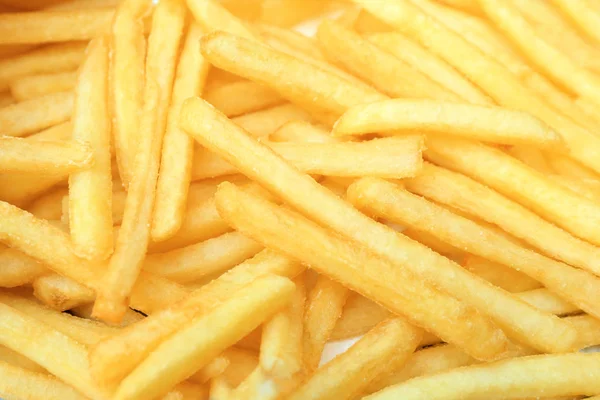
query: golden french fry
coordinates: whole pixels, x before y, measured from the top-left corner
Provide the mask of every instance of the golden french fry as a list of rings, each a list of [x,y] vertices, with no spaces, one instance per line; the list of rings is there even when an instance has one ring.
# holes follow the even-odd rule
[[[583,349],[592,346],[598,345],[600,341],[600,325],[596,319],[591,317],[588,315],[579,315],[579,316],[568,317],[569,322],[578,330],[578,348]]]
[[[213,0],[186,0],[187,5],[197,23],[207,32],[222,31],[238,36],[244,37],[249,39],[258,40],[258,36],[254,34],[246,24],[231,13],[219,1]]]
[[[576,180],[583,179],[598,179],[600,176],[593,171],[567,156],[556,154],[547,154],[546,158],[553,169],[557,173]]]
[[[111,53],[110,76],[111,106],[113,121],[112,127],[119,171],[122,180],[127,187],[132,177],[135,160],[137,142],[135,138],[140,127],[140,112],[143,102],[144,71],[146,51],[146,42],[142,19],[149,9],[150,5],[148,1],[142,0],[124,0],[117,9],[111,31]]]
[[[210,395],[210,399],[217,400],[229,400],[231,396],[233,390],[230,384],[224,376],[220,376],[213,378],[210,382],[210,389],[209,391]]]
[[[60,73],[45,74],[25,76],[17,79],[9,84],[11,93],[17,101],[23,101],[48,94],[52,93],[68,91],[72,90],[75,86],[77,78],[77,72],[58,72]]]
[[[202,93],[209,67],[208,63],[202,56],[200,52],[200,39],[203,33],[197,25],[193,24],[188,31],[182,51],[173,88],[173,92],[163,144],[160,169],[157,183],[156,196],[152,220],[151,236],[154,241],[162,241],[173,236],[182,225],[185,214],[188,190],[190,183],[194,149],[193,139],[179,129],[178,125],[179,109],[186,98]]]
[[[554,174],[555,172],[545,156],[540,150],[529,146],[512,146],[511,148],[506,150],[506,153],[519,160],[525,164],[538,171],[545,174]]]
[[[8,84],[17,78],[35,74],[71,71],[77,68],[83,59],[86,46],[86,43],[73,42],[42,47],[26,53],[0,60],[0,89],[8,89]]]
[[[68,195],[68,189],[64,188],[58,188],[48,192],[35,200],[28,206],[27,210],[35,216],[39,218],[50,220],[60,220],[62,212],[62,198]]]
[[[261,21],[269,24],[276,24],[279,26],[292,26],[298,23],[322,13],[328,10],[328,8],[332,8],[331,2],[319,0],[265,0],[261,2],[262,4],[260,18]]]
[[[545,288],[540,288],[517,293],[515,295],[522,300],[540,310],[554,314],[559,316],[563,316],[580,312],[578,307],[564,300]]]
[[[584,2],[575,2],[578,4],[573,4],[567,0],[553,0],[551,3],[555,5],[571,19],[581,29],[590,37],[600,42],[600,32],[598,29],[598,21],[600,21],[599,9],[594,7],[593,2],[586,1]]]
[[[318,368],[325,345],[329,340],[342,314],[349,292],[344,286],[321,275],[317,279],[315,285],[308,295],[304,320],[304,341],[303,346],[304,368],[308,374],[312,373]]]
[[[310,116],[303,110],[298,107],[291,104],[285,104],[237,117],[232,119],[235,123],[257,137],[268,136],[290,121],[310,121]]]
[[[0,361],[13,366],[17,367],[33,372],[48,374],[46,370],[38,364],[32,361],[19,353],[12,350],[4,346],[0,346]]]
[[[74,141],[65,141],[27,140],[22,138],[6,137],[0,137],[0,172],[22,172],[39,173],[47,175],[66,175],[91,168],[97,162],[91,147],[84,142]]]
[[[179,283],[188,283],[200,280],[204,277],[222,273],[253,256],[262,250],[262,246],[237,232],[231,232],[215,238],[190,246],[164,253],[151,254],[145,260],[143,266],[144,270],[160,275]]]
[[[77,306],[69,309],[69,313],[75,316],[89,320],[94,320],[92,316],[93,305],[94,304],[90,303]],[[121,328],[136,323],[145,318],[145,316],[138,312],[131,310],[129,310],[126,314],[121,324],[114,325],[107,325],[112,327]]]
[[[66,121],[71,117],[73,106],[73,94],[68,92],[55,93],[13,104],[0,109],[0,116],[1,134],[9,136],[25,136],[32,133]]]
[[[153,15],[152,30],[149,39],[146,72],[145,100],[141,127],[135,138],[138,142],[134,170],[126,201],[123,220],[115,248],[95,303],[94,316],[104,320],[118,322],[127,308],[127,300],[139,274],[149,241],[153,207],[155,202],[156,186],[159,170],[162,142],[166,124],[167,110],[170,100],[180,40],[185,20],[185,8],[181,0],[169,0],[160,3]],[[168,27],[169,33],[164,32]]]
[[[493,106],[483,106],[434,101],[430,100],[395,99],[356,106],[347,111],[337,122],[333,130],[333,135],[361,135],[376,132],[391,135],[417,131],[448,136],[457,136],[496,144],[523,145],[545,148],[559,148],[563,145],[561,137],[543,122],[526,113]]]
[[[192,317],[216,302],[223,301],[230,297],[230,292],[238,289],[249,283],[258,276],[272,274],[293,277],[302,272],[303,267],[283,257],[270,252],[264,251],[191,294],[179,302],[174,300],[173,305],[124,330],[118,335],[98,344],[90,353],[91,365],[93,376],[100,381],[115,382],[125,377],[141,361],[164,340],[186,324]]]
[[[459,100],[458,96],[442,87],[418,70],[408,65],[403,61],[382,50],[357,34],[332,21],[326,20],[320,24],[317,36],[325,52],[332,58],[338,61],[345,67],[358,76],[374,85],[380,91],[394,97],[401,97],[430,98],[442,100]]]
[[[465,252],[445,242],[426,232],[412,228],[407,228],[402,231],[402,234],[425,245],[440,254],[458,263],[462,263],[465,256]]]
[[[350,399],[359,394],[380,374],[390,368],[402,365],[412,354],[421,340],[422,331],[399,318],[386,320],[375,327],[348,350],[320,368],[292,393],[289,399],[296,400],[311,398],[320,399]]]
[[[5,91],[5,92],[0,93],[0,108],[2,108],[15,103],[17,101],[9,91]]]
[[[259,30],[264,41],[268,44],[276,48],[278,43],[282,42],[314,59],[318,60],[325,61],[325,58],[315,39],[301,34],[294,30],[282,28],[274,25],[264,24],[258,24],[256,25]]]
[[[269,140],[273,142],[289,142],[312,143],[331,143],[338,142],[341,140],[330,135],[328,131],[320,127],[304,121],[292,121],[282,125],[279,129],[269,136]]]
[[[457,399],[474,398],[488,393],[501,392],[504,398],[513,399],[526,397],[579,395],[584,394],[590,395],[600,392],[600,387],[596,373],[600,360],[600,355],[596,354],[576,354],[530,356],[511,359],[483,365],[456,369],[428,377],[416,378],[395,386],[390,387],[365,398],[369,400],[401,399],[421,399],[424,395],[429,399]],[[550,376],[546,371],[554,371]]]
[[[467,255],[462,265],[472,273],[481,277],[498,287],[510,292],[522,292],[535,289],[540,288],[541,284],[537,281],[518,271],[480,257],[471,255]]]
[[[345,304],[342,315],[336,324],[331,336],[331,340],[337,341],[362,336],[379,323],[392,315],[389,311],[363,296],[351,292],[348,299]]]
[[[62,1],[58,4],[43,8],[46,10],[78,10],[98,8],[107,7],[117,7],[122,0],[69,0],[65,1]]]
[[[372,43],[403,61],[409,65],[417,69],[443,87],[454,93],[467,102],[472,104],[489,105],[493,104],[492,100],[476,86],[452,67],[434,54],[428,51],[414,41],[398,33],[375,33],[367,36],[367,39]],[[370,15],[363,12],[361,15]]]
[[[114,241],[112,227],[112,182],[110,140],[110,116],[108,106],[108,86],[107,81],[109,57],[109,50],[105,39],[101,37],[91,41],[86,57],[79,71],[77,86],[75,90],[75,103],[72,121],[73,127],[73,139],[88,142],[93,149],[94,163],[91,169],[72,174],[69,178],[69,226],[72,240],[76,254],[84,258],[97,261],[105,260],[112,254]]]
[[[112,223],[116,226],[121,224],[123,216],[124,208],[126,200],[127,193],[119,187],[117,190],[113,190],[112,195]],[[69,224],[70,213],[69,210],[69,201],[68,196],[62,197],[62,215],[59,216],[59,218],[64,225],[68,226]]]
[[[35,44],[70,41],[89,40],[108,32],[115,10],[111,8],[97,8],[88,10],[56,11],[50,12],[44,11],[20,13],[8,13],[0,14],[0,44]]]
[[[48,272],[48,268],[36,260],[15,249],[8,249],[0,250],[0,264],[2,267],[0,270],[0,287],[15,287],[30,284],[40,277]]]
[[[382,100],[386,97],[373,90],[369,90],[330,72],[250,40],[245,39],[221,32],[215,32],[203,38],[202,51],[206,58],[216,66],[272,88],[285,98],[311,110],[316,108],[322,111],[341,115],[349,106],[371,101]],[[271,63],[267,64],[259,62],[265,59],[269,59]]]
[[[593,201],[596,202],[600,199],[600,180],[583,179],[575,179],[567,177],[560,175],[555,174],[553,175],[549,175],[549,178],[555,182],[568,189],[574,193]]]
[[[0,58],[6,58],[24,53],[33,49],[37,46],[34,45],[16,44],[10,45],[0,45]]]
[[[29,399],[32,398],[42,398],[50,400],[85,400],[86,398],[72,387],[65,384],[59,380],[46,374],[33,372],[4,362],[0,362],[0,393],[9,398]]]
[[[223,374],[225,370],[229,367],[230,361],[228,357],[222,354],[214,359],[208,364],[201,369],[189,378],[191,382],[192,381],[196,383],[203,384]]]
[[[232,387],[236,387],[243,381],[255,370],[258,364],[258,360],[255,353],[239,349],[235,347],[231,347],[224,353],[230,361],[229,365],[222,375]]]
[[[259,84],[249,81],[238,81],[215,88],[207,92],[204,97],[207,101],[229,117],[234,117],[279,105],[285,101],[279,94],[271,89]]]
[[[32,286],[34,290],[34,296],[47,306],[59,311],[65,311],[82,304],[86,304],[94,301],[95,297],[94,291],[70,279],[57,274],[49,274],[47,270],[44,274],[33,281]]]
[[[294,286],[290,279],[268,275],[256,280],[232,294],[230,299],[208,308],[204,314],[195,318],[185,327],[163,342],[127,377],[120,384],[115,395],[115,399],[143,399],[163,393],[199,369],[226,348],[233,344],[288,303],[294,291]],[[157,357],[160,362],[156,362]]]

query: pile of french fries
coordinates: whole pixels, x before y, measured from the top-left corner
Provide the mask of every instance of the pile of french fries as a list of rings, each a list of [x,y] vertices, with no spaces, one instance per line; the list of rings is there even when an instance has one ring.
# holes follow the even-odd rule
[[[0,396],[4,400],[221,400],[600,399],[600,353],[581,351],[600,344],[600,0],[587,0],[0,0]],[[329,361],[330,344],[348,339],[353,344]],[[319,20],[316,35],[303,35],[297,26]]]

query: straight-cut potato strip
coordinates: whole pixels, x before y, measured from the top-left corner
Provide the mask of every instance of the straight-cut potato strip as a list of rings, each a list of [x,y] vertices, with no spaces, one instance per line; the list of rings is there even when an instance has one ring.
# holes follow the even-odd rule
[[[221,31],[229,33],[233,35],[255,40],[260,40],[258,36],[240,19],[235,16],[218,1],[214,0],[186,0],[187,5],[197,23],[202,27],[205,32],[209,33],[215,31]]]
[[[86,400],[86,397],[72,387],[55,378],[43,373],[29,371],[29,370],[0,361],[0,392],[8,398],[23,399],[28,399],[41,398],[49,400]]]
[[[600,32],[598,23],[600,22],[600,9],[594,5],[594,1],[586,1],[572,2],[568,0],[552,0],[551,2],[559,8],[582,30],[590,37],[594,39],[596,42],[600,42]]]
[[[519,160],[525,164],[538,171],[545,174],[552,174],[556,173],[541,150],[527,146],[513,146],[509,149],[505,150],[506,153]]]
[[[322,111],[340,115],[349,107],[360,103],[386,99],[375,90],[369,90],[362,86],[357,85],[328,71],[253,41],[221,32],[216,32],[203,38],[202,51],[206,58],[216,66],[272,88],[291,101],[310,110],[316,108]],[[266,59],[271,60],[268,64],[261,61]]]
[[[0,172],[30,172],[51,175],[58,174],[65,175],[90,168],[97,162],[91,148],[85,142],[75,141],[62,141],[32,140],[5,136],[0,138]]]
[[[518,271],[480,257],[468,254],[462,264],[466,269],[490,282],[496,286],[500,287],[510,292],[516,293],[536,289],[542,287],[541,283]]]
[[[472,104],[489,105],[494,103],[485,93],[452,67],[434,54],[428,51],[416,42],[399,33],[376,33],[365,36],[369,41],[420,71],[443,87],[456,94],[463,100]]]
[[[589,179],[596,180],[600,177],[598,174],[569,157],[564,155],[556,154],[547,154],[546,158],[553,169],[558,174],[578,180],[580,179],[587,180]]]
[[[221,352],[238,341],[287,304],[291,299],[295,286],[289,279],[272,275],[266,275],[230,294],[229,299],[207,308],[205,313],[196,317],[188,324],[162,343],[128,376],[120,384],[115,395],[115,399],[124,400],[144,399],[165,393],[176,384],[184,380],[209,362]]]
[[[426,159],[444,167],[460,172],[485,184],[510,198],[514,199],[537,213],[542,217],[552,222],[578,237],[597,245],[600,245],[600,207],[593,202],[576,194],[547,178],[543,175],[500,151],[481,144],[455,139],[443,139],[438,137],[427,141],[427,149],[424,154]]]
[[[51,12],[45,11],[21,13],[6,13],[0,14],[0,44],[34,44],[94,39],[98,35],[107,34],[114,14],[114,8],[98,8],[89,10],[57,11]]]
[[[269,88],[251,81],[238,81],[214,88],[206,93],[204,98],[222,112],[229,117],[233,117],[256,111],[281,104],[285,101],[278,93]]]
[[[434,165],[426,162],[423,168],[417,177],[405,180],[404,185],[409,191],[428,198],[438,203],[447,205],[500,227],[507,232],[528,243],[547,255],[569,264],[589,271],[600,276],[600,249],[571,235],[555,225],[546,221],[535,213],[484,185],[463,175]],[[541,196],[541,192],[537,192],[536,196]],[[449,163],[447,167],[454,168]]]
[[[442,87],[434,81],[416,69],[364,39],[358,34],[332,21],[324,20],[320,25],[317,33],[317,37],[328,56],[337,61],[356,75],[369,82],[380,91],[392,97],[401,97],[428,98],[443,100],[459,100],[458,96]]]
[[[329,131],[319,126],[303,121],[291,121],[282,126],[275,132],[269,136],[269,141],[274,142],[289,142],[312,143],[332,143],[341,141],[341,140],[330,135]]]
[[[121,178],[127,188],[132,176],[135,159],[137,142],[135,138],[140,127],[140,112],[143,102],[144,71],[146,51],[146,43],[142,18],[149,11],[150,3],[145,0],[124,0],[117,9],[111,29],[111,52],[110,75],[111,109],[113,117],[113,123],[112,127],[118,165]]]
[[[371,133],[379,133],[390,135],[416,131],[451,136],[457,136],[491,143],[513,145],[525,145],[544,148],[559,148],[563,145],[561,137],[543,122],[526,113],[493,106],[484,106],[443,102],[428,100],[395,99],[355,106],[350,109],[338,120],[333,131],[333,135],[359,135]]]
[[[239,230],[268,246],[304,262],[315,270],[381,304],[395,313],[404,315],[416,324],[435,332],[449,342],[455,343],[477,358],[490,359],[500,356],[505,349],[506,343],[502,333],[479,315],[471,307],[466,307],[454,299],[435,290],[404,269],[396,268],[385,260],[375,256],[363,247],[344,240],[291,211],[280,208],[262,198],[247,193],[230,184],[222,184],[217,195],[217,204],[222,215]],[[452,327],[439,321],[441,314],[432,310],[445,310],[442,314],[457,322]],[[291,237],[302,233],[305,239],[300,243],[291,242]],[[467,327],[456,321],[470,321]],[[270,222],[264,225],[258,221]]]
[[[71,92],[59,92],[13,104],[0,109],[0,135],[21,137],[66,121],[72,116],[74,97]]]
[[[110,115],[108,105],[108,74],[109,52],[107,41],[103,36],[91,41],[86,57],[78,73],[78,80],[75,92],[75,103],[72,121],[73,127],[73,139],[89,143],[93,150],[94,164],[90,169],[72,174],[69,178],[69,228],[76,253],[83,258],[98,261],[107,259],[113,251],[112,191]]]
[[[302,266],[284,257],[268,251],[263,251],[253,258],[248,260],[184,298],[173,302],[172,306],[155,313],[137,324],[128,327],[113,337],[99,343],[90,353],[90,362],[93,376],[101,382],[115,382],[127,376],[136,366],[140,362],[162,342],[168,337],[188,323],[191,318],[216,302],[225,301],[231,295],[231,291],[235,291],[249,283],[257,277],[269,274],[277,275],[293,278],[304,270]]]
[[[94,399],[101,399],[110,398],[110,392],[93,381],[90,373],[86,347],[67,336],[43,323],[4,304],[0,304],[0,344],[22,354],[43,367],[50,372],[88,397]]]
[[[158,242],[173,236],[182,225],[185,213],[188,193],[191,177],[194,148],[193,139],[180,129],[178,125],[180,107],[185,99],[202,93],[206,81],[209,65],[200,53],[200,42],[203,32],[198,25],[192,24],[189,28],[181,54],[173,87],[172,99],[169,112],[162,150],[160,170],[157,183],[156,198],[153,212],[151,234],[154,241]]]
[[[338,399],[342,400],[351,399],[362,392],[372,380],[380,374],[393,366],[397,368],[405,362],[412,354],[421,340],[422,331],[400,318],[391,318],[382,322],[370,331],[349,349],[319,369],[288,397],[291,400],[313,399],[330,400]]]
[[[310,116],[306,111],[293,104],[287,103],[281,105],[258,111],[233,118],[232,121],[242,127],[254,136],[259,137],[266,137],[273,133],[286,123],[293,121],[312,121]]]
[[[59,311],[65,311],[77,306],[90,303],[94,301],[95,295],[94,291],[82,285],[71,279],[54,273],[48,273],[47,269],[44,274],[36,279],[32,282],[33,294],[40,302],[53,309]]]
[[[185,7],[181,0],[167,0],[160,3],[153,15],[152,28],[148,42],[148,54],[146,64],[145,100],[140,131],[134,136],[137,141],[135,163],[126,201],[123,220],[113,255],[111,259],[95,304],[94,315],[101,319],[118,322],[127,308],[127,301],[141,269],[150,238],[150,233],[160,161],[163,137],[167,120],[167,111],[171,98],[171,93],[176,67],[180,41],[185,21]]]
[[[71,90],[75,87],[77,78],[77,73],[72,71],[49,74],[44,74],[25,76],[18,79],[10,83],[10,90],[15,99],[22,101],[52,93],[67,91]]]
[[[33,283],[33,281],[43,275],[48,273],[48,269],[43,264],[21,252],[15,249],[7,249],[0,250],[0,262],[3,267],[0,271],[0,287],[4,287],[8,288],[21,286]]]
[[[271,46],[272,41],[279,42],[283,42],[296,49],[315,59],[325,61],[325,58],[322,51],[319,47],[317,41],[313,38],[304,35],[294,30],[287,29],[272,25],[261,23],[255,25],[259,30],[264,41]]]
[[[538,397],[542,391],[544,396],[559,396],[590,395],[600,392],[600,377],[597,373],[600,369],[600,355],[576,353],[572,354],[520,357],[484,365],[456,369],[435,375],[412,379],[404,383],[390,387],[364,398],[369,400],[404,399],[408,400],[425,398],[451,400],[480,398],[490,393],[501,393],[504,399],[516,399],[530,397]]]

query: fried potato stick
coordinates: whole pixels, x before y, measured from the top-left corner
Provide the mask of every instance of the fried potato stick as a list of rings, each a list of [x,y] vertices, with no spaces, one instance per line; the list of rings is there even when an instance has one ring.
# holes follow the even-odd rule
[[[48,74],[30,75],[19,78],[14,81],[9,83],[11,93],[17,101],[23,101],[48,94],[52,93],[68,91],[74,89],[77,79],[77,72],[61,72]]]

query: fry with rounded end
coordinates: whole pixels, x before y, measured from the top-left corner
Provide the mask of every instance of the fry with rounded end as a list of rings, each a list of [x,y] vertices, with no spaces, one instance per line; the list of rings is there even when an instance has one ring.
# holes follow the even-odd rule
[[[33,98],[42,96],[47,94],[72,90],[76,86],[77,72],[59,72],[57,73],[25,76],[17,79],[9,84],[12,95],[19,101],[24,101]]]
[[[32,285],[34,292],[34,296],[40,301],[53,309],[60,311],[65,311],[77,306],[90,303],[94,301],[95,295],[94,291],[70,279],[57,274],[50,274],[46,271],[44,275],[39,277],[33,281]]]
[[[457,136],[490,143],[513,145],[526,145],[543,148],[559,148],[563,145],[561,137],[543,122],[526,113],[493,106],[483,106],[434,101],[430,100],[395,99],[356,106],[347,111],[337,122],[333,130],[333,135],[359,135],[380,132],[386,135],[404,134],[415,131],[450,136]]]
[[[461,368],[430,376],[413,379],[398,385],[390,387],[365,398],[369,400],[404,399],[408,400],[426,398],[434,400],[473,399],[492,393],[502,393],[503,398],[510,399],[545,396],[591,395],[600,392],[600,377],[597,373],[600,369],[600,354],[576,354],[530,356],[510,359],[484,365]]]

